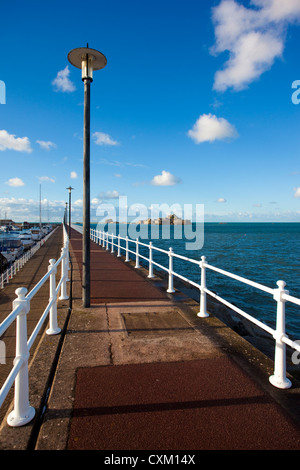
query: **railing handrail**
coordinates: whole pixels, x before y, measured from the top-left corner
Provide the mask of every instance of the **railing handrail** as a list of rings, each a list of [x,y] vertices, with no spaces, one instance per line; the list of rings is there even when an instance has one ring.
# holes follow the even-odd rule
[[[211,265],[204,263],[205,267],[209,269],[241,282],[245,284],[247,284],[258,289],[266,292],[272,295],[274,294],[274,289],[268,287],[240,276],[229,272]]]
[[[108,244],[111,243],[111,252],[115,245],[118,249],[118,257],[120,255],[121,250],[125,250],[126,256],[125,262],[129,262],[129,253],[136,254],[136,267],[139,267],[139,257],[149,262],[149,278],[153,278],[153,265],[169,273],[169,279],[167,292],[171,293],[175,292],[173,285],[173,276],[177,277],[182,280],[192,285],[200,290],[200,310],[196,316],[204,318],[209,316],[206,307],[206,294],[210,295],[272,336],[276,343],[275,347],[274,374],[269,379],[272,384],[277,387],[282,389],[291,387],[291,383],[286,376],[286,354],[285,345],[288,345],[300,353],[300,343],[292,340],[285,334],[285,302],[290,302],[300,306],[300,299],[290,295],[285,288],[285,281],[277,281],[278,288],[272,288],[238,275],[229,272],[211,265],[206,262],[205,256],[202,256],[200,261],[181,255],[174,253],[171,247],[169,251],[154,246],[152,242],[148,244],[139,241],[139,239],[131,239],[127,236],[123,237],[119,235],[111,234],[102,230],[90,229],[91,240],[97,241],[108,249]],[[270,294],[277,303],[277,309],[276,330],[270,327],[210,290],[206,287],[206,269],[208,269]],[[198,265],[201,269],[200,284],[197,283],[177,273],[173,269],[173,257]],[[169,268],[153,260],[152,255],[153,251],[159,251],[169,256]],[[139,245],[143,246],[149,249],[149,258],[140,254],[138,249]],[[128,248],[129,243],[135,243],[136,247],[136,252]],[[126,240],[126,246],[121,246],[120,240]],[[114,241],[114,238],[118,240],[117,245]]]
[[[64,256],[65,255],[61,255],[61,256],[51,268],[38,282],[26,296],[27,300],[31,300],[45,283],[53,272],[61,262],[63,260]]]
[[[10,426],[14,427],[23,426],[32,420],[35,414],[35,410],[29,405],[28,367],[28,363],[30,350],[47,317],[49,316],[49,327],[45,333],[49,335],[55,335],[60,333],[60,329],[57,324],[57,300],[68,299],[66,284],[68,280],[69,260],[69,241],[67,231],[63,224],[63,244],[62,253],[60,257],[57,261],[53,259],[49,260],[48,271],[33,288],[28,294],[26,288],[21,287],[16,290],[17,297],[13,302],[13,310],[0,325],[0,336],[2,336],[10,325],[16,320],[17,324],[16,329],[16,355],[13,366],[0,391],[0,408],[14,382],[15,383],[14,409],[8,416],[7,421]],[[30,311],[30,302],[44,284],[49,278],[49,301],[46,307],[34,329],[29,339],[27,339],[27,316]],[[61,265],[61,279],[56,287],[56,276],[58,265]]]

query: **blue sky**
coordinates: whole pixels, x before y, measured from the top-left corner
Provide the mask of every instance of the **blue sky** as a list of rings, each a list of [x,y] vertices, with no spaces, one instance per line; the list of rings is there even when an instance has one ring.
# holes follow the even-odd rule
[[[18,221],[39,219],[39,192],[41,184],[43,219],[53,221],[61,219],[68,196],[67,187],[72,185],[73,219],[80,220],[82,208],[83,100],[83,85],[80,71],[69,64],[67,56],[70,49],[86,46],[100,50],[107,58],[107,67],[95,72],[91,90],[91,184],[92,218],[96,220],[96,208],[104,201],[118,205],[118,195],[126,196],[129,204],[140,203],[149,208],[154,204],[204,204],[205,221],[300,221],[300,118],[299,89],[300,0],[213,0],[150,0],[90,0],[87,6],[79,1],[13,1],[1,5],[0,130],[0,218],[8,217]]]

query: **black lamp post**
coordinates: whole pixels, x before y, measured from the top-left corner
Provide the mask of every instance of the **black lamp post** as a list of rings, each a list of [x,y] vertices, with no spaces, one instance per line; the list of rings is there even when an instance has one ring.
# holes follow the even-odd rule
[[[65,205],[64,218],[64,224],[67,224],[67,208],[68,204],[66,201]]]
[[[73,189],[70,185],[68,188],[65,188],[69,190],[69,239],[71,239],[71,192],[74,188]]]
[[[87,43],[87,47],[73,49],[68,55],[69,62],[74,66],[82,70],[82,80],[84,83],[84,134],[83,157],[83,247],[82,292],[83,307],[87,308],[90,307],[90,85],[93,80],[93,70],[98,70],[104,68],[107,63],[106,57],[101,52],[89,48]]]

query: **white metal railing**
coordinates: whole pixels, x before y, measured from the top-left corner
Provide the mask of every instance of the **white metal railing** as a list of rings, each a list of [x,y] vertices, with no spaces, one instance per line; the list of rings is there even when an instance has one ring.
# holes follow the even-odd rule
[[[291,296],[285,288],[286,284],[281,279],[277,283],[278,288],[271,288],[208,264],[205,256],[202,256],[200,261],[193,259],[174,253],[171,247],[168,251],[154,246],[150,241],[148,245],[137,240],[129,239],[128,236],[124,237],[99,230],[91,229],[90,234],[92,240],[113,253],[115,248],[117,249],[117,256],[121,257],[121,250],[125,251],[125,262],[129,262],[130,258],[130,253],[135,255],[136,264],[135,269],[140,267],[139,259],[141,258],[147,261],[149,266],[149,271],[148,278],[154,278],[153,266],[156,266],[168,273],[168,282],[167,293],[174,293],[174,276],[199,289],[200,293],[200,309],[197,316],[204,318],[210,316],[207,311],[206,298],[207,294],[219,301],[263,330],[269,334],[274,338],[275,342],[274,373],[269,379],[272,385],[278,388],[285,389],[291,387],[291,383],[286,374],[286,344],[300,353],[300,345],[298,341],[291,340],[286,333],[285,328],[285,303],[290,302],[296,305],[300,305],[300,299]],[[222,275],[231,278],[248,285],[254,288],[265,292],[271,295],[277,304],[276,329],[270,327],[221,297],[207,288],[206,281],[206,271],[208,269],[217,272]],[[173,270],[173,259],[176,258],[198,265],[200,269],[200,284],[193,281],[178,273]],[[161,265],[153,260],[153,251],[161,252],[168,255],[169,260],[168,267]],[[149,257],[143,256],[139,253],[139,246],[143,246],[149,249]],[[135,250],[129,249],[130,243],[135,245]],[[121,244],[121,240],[125,241],[125,247]]]
[[[29,400],[28,362],[30,354],[30,350],[49,313],[49,327],[46,332],[49,335],[55,335],[61,333],[57,323],[57,299],[61,300],[68,299],[66,284],[68,280],[69,260],[69,241],[67,231],[63,225],[63,246],[60,257],[57,261],[52,258],[49,262],[48,271],[29,293],[25,287],[21,287],[16,290],[17,297],[13,302],[13,309],[0,326],[0,337],[4,334],[8,327],[16,320],[16,353],[12,369],[9,374],[0,391],[0,408],[13,384],[15,384],[14,395],[14,409],[8,416],[7,422],[10,426],[15,427],[23,426],[32,420],[35,414],[35,409],[30,405]],[[27,339],[27,316],[30,311],[30,303],[33,298],[49,278],[49,302],[41,316],[36,326],[29,339]],[[61,277],[56,287],[56,276],[58,265],[61,265]]]
[[[26,251],[21,257],[14,261],[8,269],[0,275],[0,288],[3,289],[5,285],[10,282],[8,281],[14,277],[14,276],[39,249],[48,239],[55,231],[59,227],[57,227],[53,230],[42,239],[36,243],[33,247]]]

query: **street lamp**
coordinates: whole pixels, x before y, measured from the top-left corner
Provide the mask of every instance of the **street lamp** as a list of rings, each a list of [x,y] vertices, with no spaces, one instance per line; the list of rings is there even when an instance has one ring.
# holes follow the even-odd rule
[[[67,222],[67,208],[68,204],[69,203],[65,202],[65,206],[64,217],[64,223],[66,226]]]
[[[65,188],[69,190],[69,231],[68,229],[69,233],[69,239],[71,239],[71,192],[74,188],[73,189],[70,185],[68,188]]]
[[[89,48],[87,43],[87,47],[77,48],[70,51],[68,55],[69,62],[74,66],[82,70],[82,80],[84,83],[84,133],[83,156],[83,248],[82,287],[83,307],[87,308],[90,307],[90,84],[93,80],[93,71],[101,69],[105,67],[107,63],[106,57],[101,52]]]

